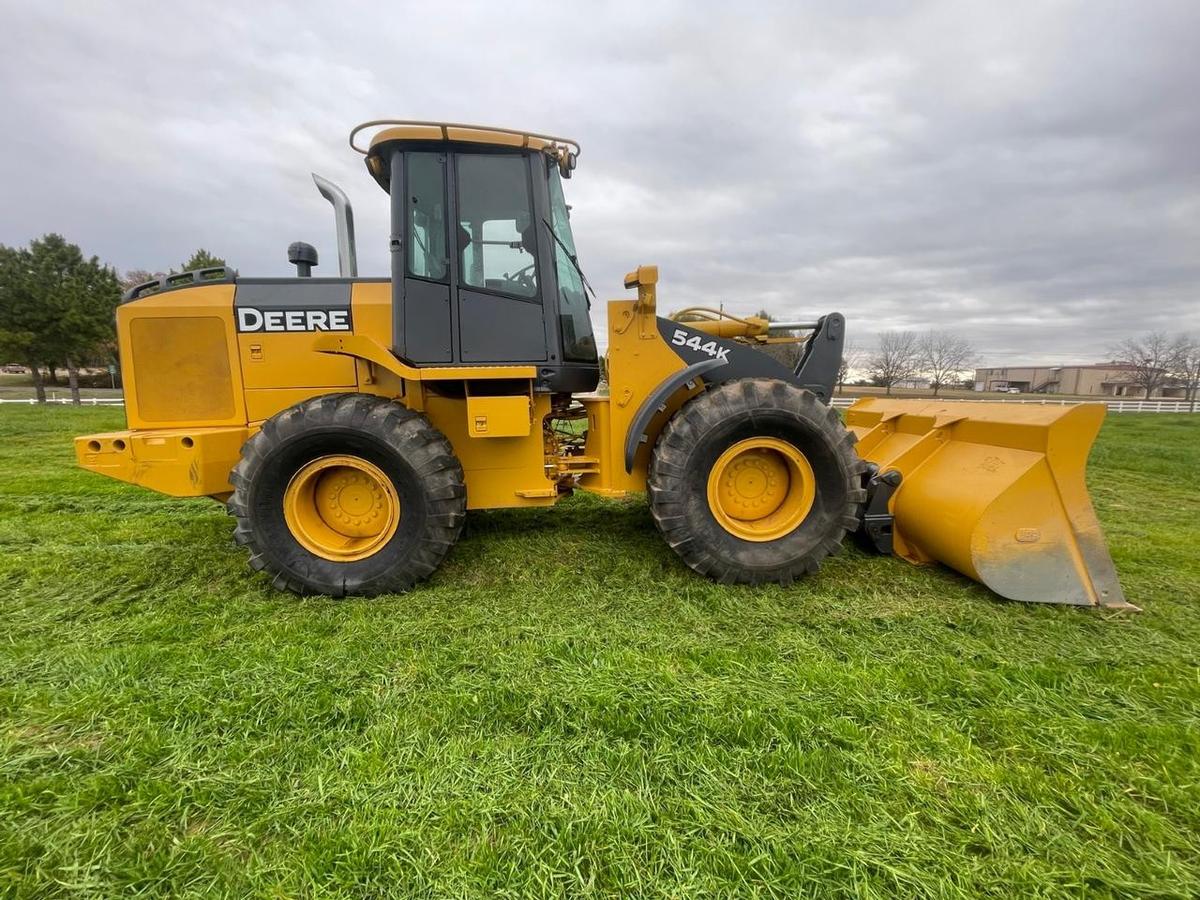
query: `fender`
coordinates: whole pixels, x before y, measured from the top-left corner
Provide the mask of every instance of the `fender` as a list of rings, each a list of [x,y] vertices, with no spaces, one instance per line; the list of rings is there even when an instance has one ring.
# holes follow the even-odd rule
[[[686,365],[709,359],[722,359],[728,364],[712,377],[722,381],[749,378],[772,378],[788,381],[815,394],[822,403],[828,404],[832,397],[842,360],[845,335],[845,318],[839,313],[833,312],[820,317],[815,328],[804,343],[801,357],[794,371],[754,347],[729,339],[717,338],[689,328],[689,324],[659,317],[656,325],[663,340]]]
[[[817,327],[805,343],[801,359],[794,371],[758,350],[735,341],[714,337],[690,329],[687,324],[658,316],[656,323],[661,338],[687,366],[658,385],[639,406],[625,438],[624,463],[626,472],[631,472],[638,447],[647,440],[646,430],[654,416],[665,409],[666,401],[683,385],[703,375],[706,381],[717,383],[743,378],[764,377],[788,381],[813,392],[823,403],[829,403],[841,361],[844,337],[844,317],[838,313],[831,313],[819,319]]]
[[[688,366],[705,361],[719,361],[724,364],[708,380],[726,381],[745,378],[772,378],[790,381],[793,377],[792,371],[784,364],[753,347],[730,339],[720,338],[692,329],[688,323],[658,317],[656,325],[663,342]]]
[[[626,472],[631,472],[635,455],[640,444],[647,440],[646,430],[654,416],[666,408],[666,401],[681,387],[706,373],[727,365],[725,359],[713,358],[696,362],[664,379],[646,398],[639,407],[626,434],[624,452],[624,464]]]

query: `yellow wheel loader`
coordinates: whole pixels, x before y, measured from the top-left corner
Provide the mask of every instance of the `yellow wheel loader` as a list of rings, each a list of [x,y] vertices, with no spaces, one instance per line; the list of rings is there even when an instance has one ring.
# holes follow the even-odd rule
[[[357,278],[352,211],[339,187],[314,175],[318,189],[335,207],[340,277],[313,277],[316,250],[300,241],[288,248],[297,278],[244,278],[222,267],[170,276],[131,288],[116,312],[129,430],[77,438],[77,461],[90,470],[178,497],[208,496],[226,503],[253,568],[267,572],[280,589],[337,596],[405,591],[432,573],[457,541],[468,510],[547,506],[576,489],[614,498],[643,492],[665,541],[690,568],[721,583],[789,583],[812,572],[854,531],[871,547],[919,563],[942,562],[1010,599],[1127,608],[1083,483],[1084,466],[1105,408],[865,399],[841,417],[829,405],[842,354],[845,321],[835,312],[804,322],[771,322],[694,308],[669,319],[657,315],[657,269],[643,265],[624,278],[637,297],[608,303],[607,389],[597,393],[601,369],[589,314],[589,286],[578,261],[562,184],[576,168],[580,147],[573,140],[500,128],[380,119],[355,128],[349,140],[391,202],[390,278]],[[798,364],[785,366],[759,345],[802,340]]]

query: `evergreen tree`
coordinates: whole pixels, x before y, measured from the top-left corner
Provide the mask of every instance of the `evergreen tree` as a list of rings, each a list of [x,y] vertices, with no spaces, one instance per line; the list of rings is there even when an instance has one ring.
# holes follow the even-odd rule
[[[184,272],[194,271],[200,269],[227,265],[226,261],[222,258],[213,255],[203,247],[194,252],[190,259],[183,263],[179,271]]]
[[[46,401],[41,363],[62,361],[66,366],[74,402],[79,403],[78,368],[112,347],[114,336],[114,311],[121,293],[116,273],[93,257],[85,260],[79,248],[55,233],[31,242],[27,249],[0,248],[0,348],[26,362],[32,372],[38,401]]]

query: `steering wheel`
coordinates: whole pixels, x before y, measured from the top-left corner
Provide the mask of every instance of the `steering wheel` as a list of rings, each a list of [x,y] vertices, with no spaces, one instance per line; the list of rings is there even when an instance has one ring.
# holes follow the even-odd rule
[[[505,276],[508,281],[513,282],[533,295],[536,290],[536,284],[534,279],[533,270],[535,267],[535,262],[530,264],[511,274]]]

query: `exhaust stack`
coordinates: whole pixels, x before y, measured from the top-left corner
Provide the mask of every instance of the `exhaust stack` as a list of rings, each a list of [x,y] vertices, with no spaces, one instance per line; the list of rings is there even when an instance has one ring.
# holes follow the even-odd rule
[[[336,226],[339,273],[341,277],[357,277],[357,268],[356,249],[352,208],[348,197],[342,189],[332,182],[312,172],[313,180],[322,196],[331,203],[334,209]]]

